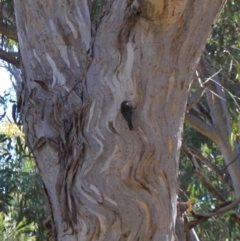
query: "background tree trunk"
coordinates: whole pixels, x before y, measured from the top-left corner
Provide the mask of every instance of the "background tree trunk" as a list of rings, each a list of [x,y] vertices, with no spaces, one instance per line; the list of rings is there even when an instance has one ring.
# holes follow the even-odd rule
[[[22,111],[27,143],[34,155],[44,183],[52,217],[53,236],[58,240],[176,240],[175,231],[175,222],[177,211],[176,204],[178,188],[178,160],[181,143],[181,137],[186,101],[192,78],[212,24],[225,1],[165,1],[153,0],[143,1],[111,0],[101,18],[95,35],[91,35],[91,24],[87,1],[61,1],[24,0],[14,2],[18,27],[18,38],[23,62],[21,67],[23,75]],[[133,131],[129,130],[126,122],[121,115],[120,107],[123,100],[129,100],[133,108]]]

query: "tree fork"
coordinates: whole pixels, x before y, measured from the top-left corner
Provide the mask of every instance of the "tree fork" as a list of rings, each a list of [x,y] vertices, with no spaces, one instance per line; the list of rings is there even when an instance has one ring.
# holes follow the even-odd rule
[[[48,195],[48,200],[52,209],[52,225],[55,231],[55,240],[175,240],[175,226],[178,185],[178,160],[181,143],[181,135],[186,102],[191,80],[213,22],[225,1],[165,1],[154,0],[138,1],[116,0],[111,2],[109,9],[101,19],[93,41],[91,37],[91,24],[87,1],[64,1],[60,4],[54,1],[27,0],[15,2],[15,8],[22,62],[22,71],[24,75],[23,105],[22,110],[25,132],[29,147],[33,152]],[[134,129],[130,131],[121,115],[120,106],[124,100],[130,101],[134,109],[133,121]],[[92,41],[93,54],[90,66],[88,55]]]

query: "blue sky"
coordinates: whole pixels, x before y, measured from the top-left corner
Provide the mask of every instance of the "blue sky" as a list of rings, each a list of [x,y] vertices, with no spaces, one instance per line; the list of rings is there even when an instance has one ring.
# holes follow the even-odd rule
[[[15,94],[14,90],[12,86],[12,83],[10,79],[10,75],[9,73],[4,67],[0,67],[0,96],[3,96],[5,92],[6,93],[10,93],[11,95],[11,99],[15,100]],[[6,115],[1,121],[2,122],[9,121],[9,118],[10,120],[12,116],[11,111],[12,113],[12,107],[13,103],[8,102],[7,107],[7,111],[6,109],[7,114]],[[0,109],[0,114],[1,116],[4,112],[3,107],[1,104]],[[1,62],[0,65],[1,66]]]
[[[10,80],[9,74],[5,68],[1,67],[0,68],[0,95],[3,95],[5,90],[6,91],[7,91],[11,89],[12,88],[12,84]]]

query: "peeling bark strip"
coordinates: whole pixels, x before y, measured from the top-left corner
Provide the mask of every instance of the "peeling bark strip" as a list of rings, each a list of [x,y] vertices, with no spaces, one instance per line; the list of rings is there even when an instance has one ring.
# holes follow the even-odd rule
[[[184,113],[190,82],[213,21],[224,1],[171,1],[147,0],[143,1],[113,0],[109,2],[108,8],[102,16],[95,35],[91,37],[91,23],[87,1],[65,0],[60,1],[46,0],[24,0],[15,2],[18,36],[23,63],[21,63],[24,82],[22,111],[27,142],[34,155],[47,192],[52,216],[52,224],[55,240],[125,240],[129,241],[166,240],[176,240],[175,231],[178,162]],[[125,100],[130,101],[134,109],[133,121],[134,129],[130,133],[121,114],[120,105]],[[94,53],[90,60],[88,53]]]

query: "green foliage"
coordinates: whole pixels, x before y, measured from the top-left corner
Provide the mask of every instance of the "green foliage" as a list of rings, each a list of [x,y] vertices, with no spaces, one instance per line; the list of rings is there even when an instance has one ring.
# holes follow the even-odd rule
[[[231,112],[233,117],[233,121],[237,122],[236,117],[239,116],[240,109],[239,106],[240,80],[240,27],[239,23],[240,15],[239,16],[240,8],[240,0],[236,0],[234,1],[228,1],[227,4],[218,21],[214,26],[211,35],[208,40],[207,47],[213,61],[212,63],[217,70],[221,70],[220,75],[222,80],[222,84],[225,88],[227,95],[227,102],[229,107],[229,111]]]
[[[44,194],[42,182],[37,172],[34,161],[29,154],[27,149],[25,148],[23,136],[17,134],[22,133],[17,126],[13,123],[6,124],[2,123],[0,130],[1,134],[0,135],[0,229],[4,231],[0,233],[0,240],[46,240],[46,231],[44,230],[43,223],[47,216]],[[2,96],[2,104],[8,106],[6,100]],[[12,133],[6,128],[10,125]],[[5,127],[5,133],[3,133],[3,127]],[[14,127],[16,128],[14,132]]]
[[[109,0],[88,0],[90,10],[91,14],[91,18],[97,20],[101,15],[103,11],[103,9],[105,5],[108,1]]]
[[[239,116],[240,110],[239,106],[240,80],[240,27],[239,23],[240,17],[240,0],[228,2],[218,21],[214,26],[211,35],[208,40],[207,47],[213,61],[213,64],[217,71],[220,70],[219,74],[226,92],[226,99],[231,117],[231,121],[232,133],[229,137],[229,141],[234,147],[233,142],[239,139],[240,127]],[[223,158],[216,145],[206,137],[200,134],[185,124],[183,140],[196,149],[216,167],[222,173],[224,180],[219,179],[219,175],[207,165],[199,160],[197,162],[202,173],[213,187],[223,196],[225,200],[235,200],[233,189],[223,163]],[[180,196],[183,201],[191,200],[193,203],[193,210],[197,213],[208,213],[220,204],[218,200],[209,189],[204,185],[195,172],[194,166],[183,153],[180,159],[180,175],[181,189]],[[240,235],[239,226],[235,220],[230,216],[238,212],[237,207],[221,215],[215,216],[195,227],[200,240],[225,240],[227,241],[240,240]]]

